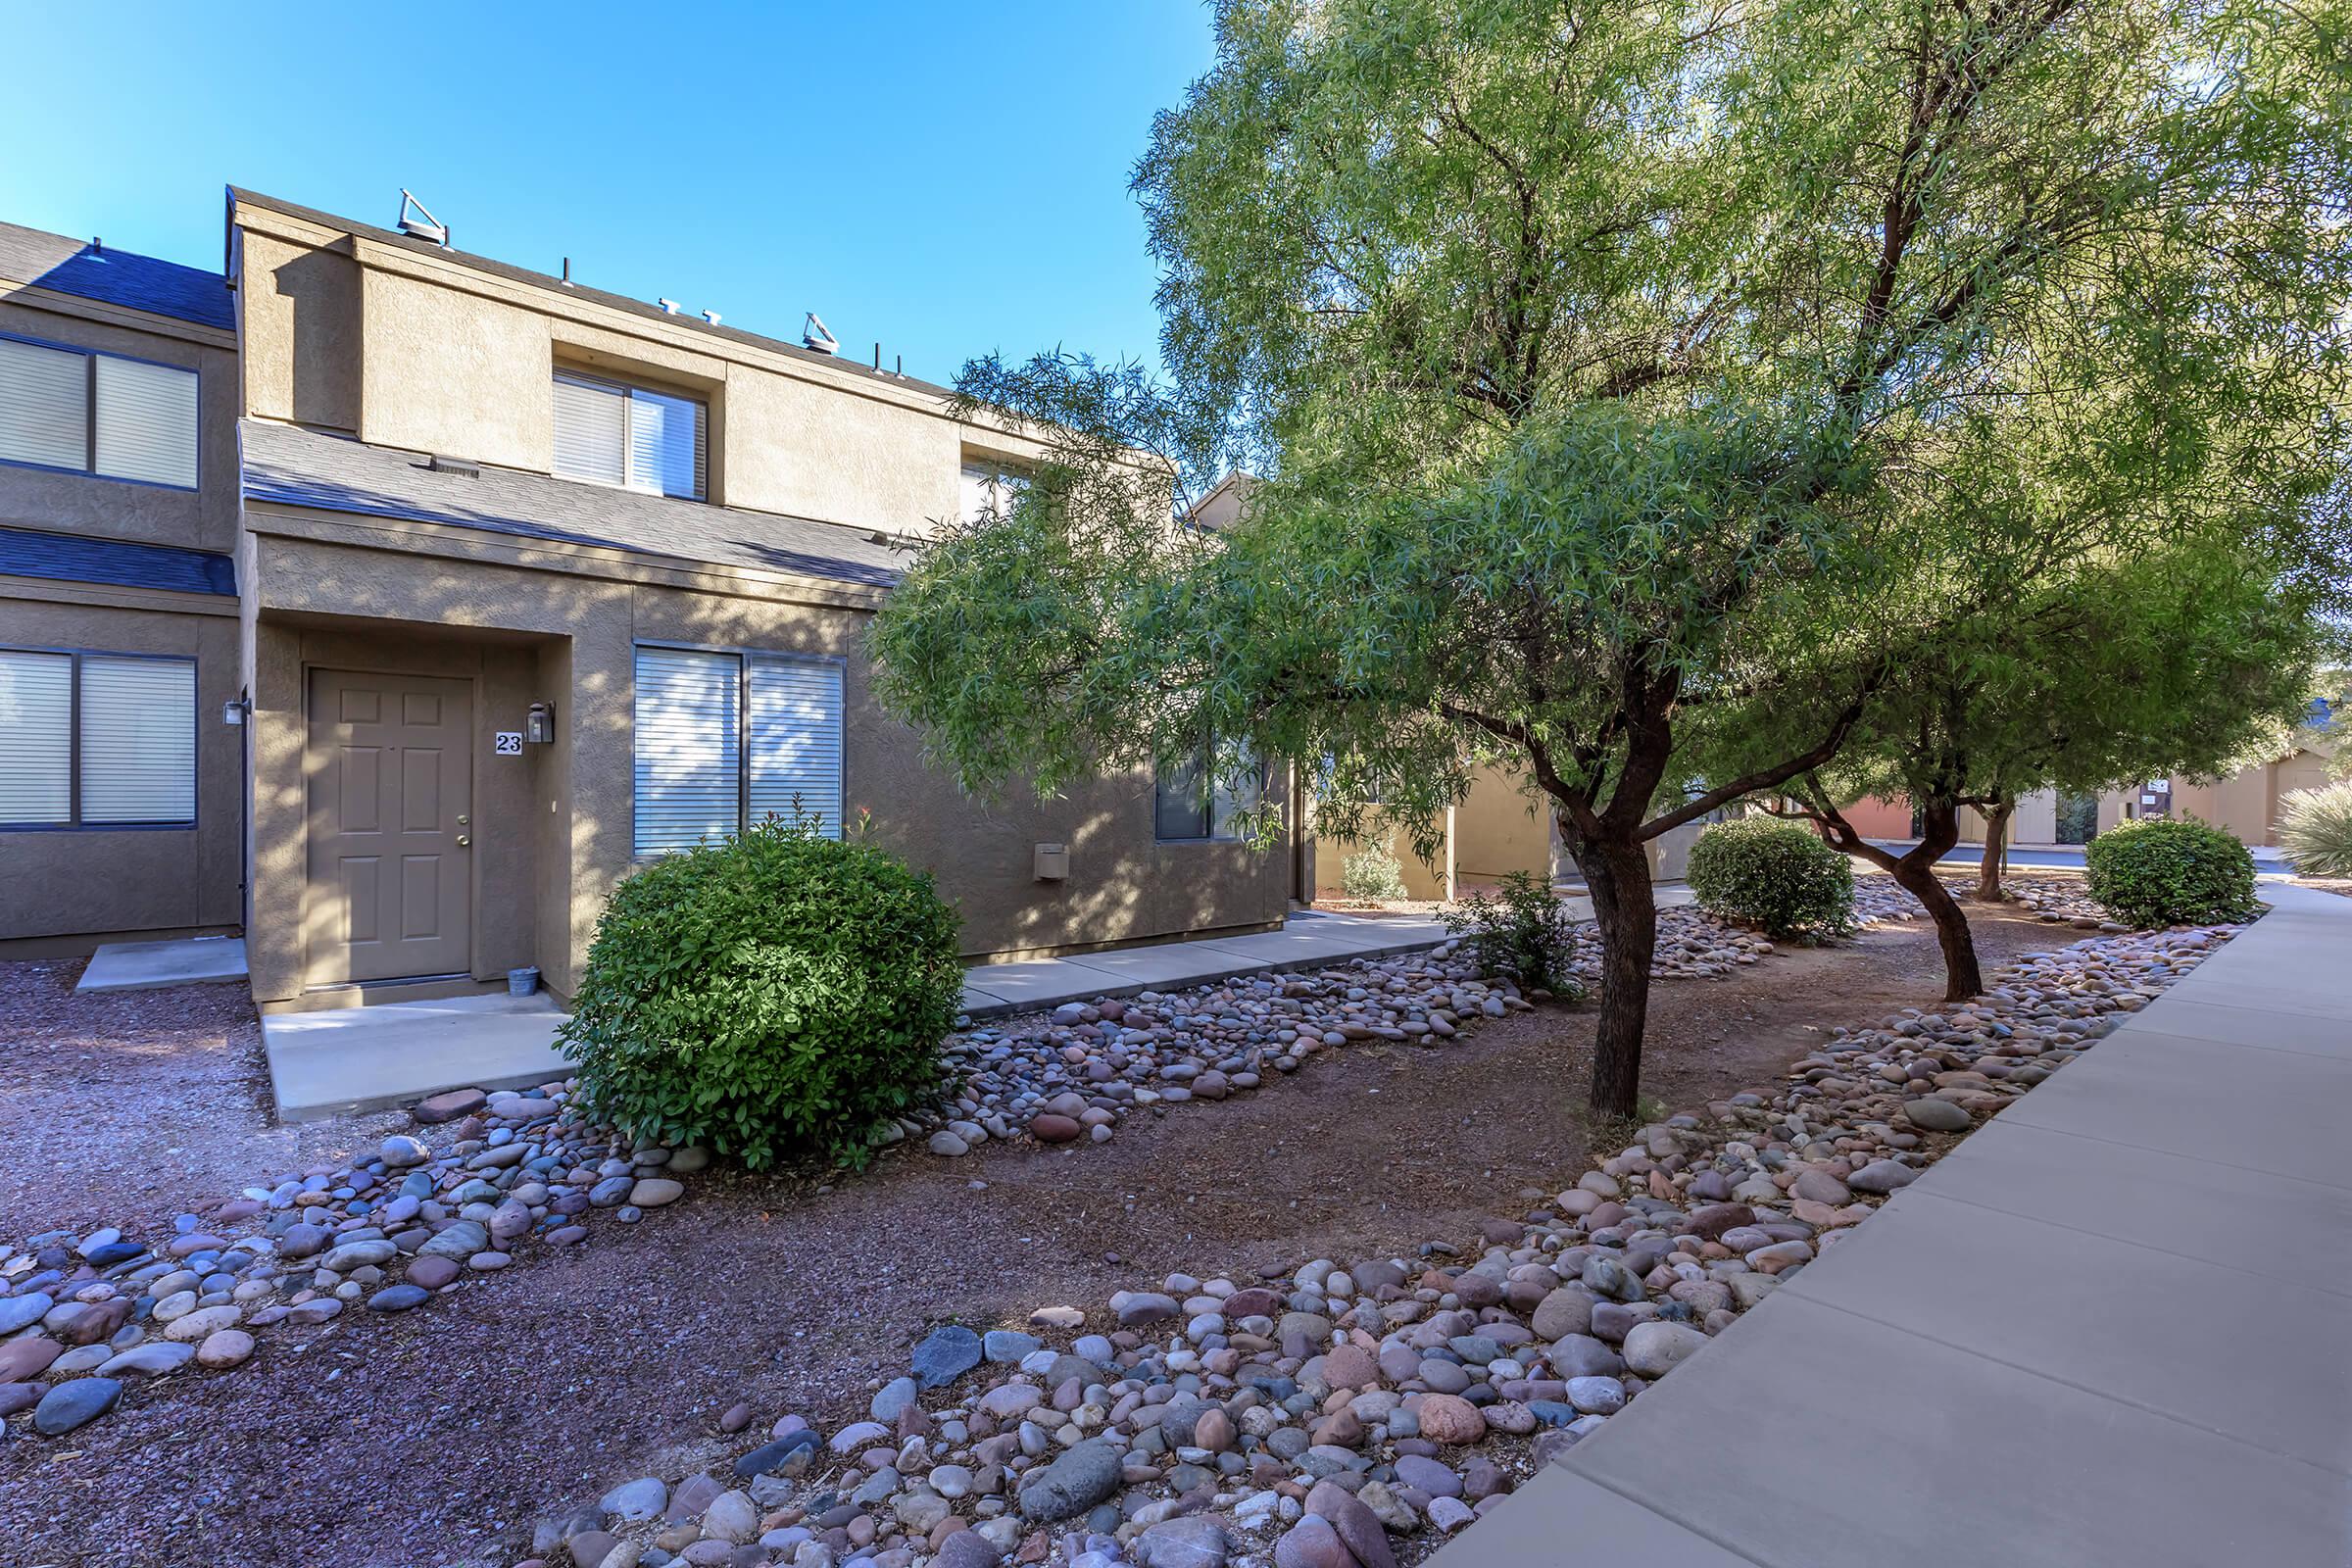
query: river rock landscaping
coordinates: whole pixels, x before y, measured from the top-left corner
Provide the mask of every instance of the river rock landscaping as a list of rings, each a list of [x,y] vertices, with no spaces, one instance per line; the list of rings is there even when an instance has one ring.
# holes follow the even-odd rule
[[[2098,938],[2014,963],[1975,1002],[1839,1031],[1771,1094],[1744,1093],[1650,1126],[1569,1187],[1463,1247],[1428,1242],[1406,1256],[1318,1260],[1258,1275],[1170,1275],[1090,1305],[1041,1305],[1016,1329],[943,1325],[916,1347],[906,1375],[875,1388],[862,1417],[831,1426],[788,1414],[729,1466],[680,1477],[644,1476],[538,1526],[526,1564],[627,1568],[689,1564],[978,1568],[1007,1562],[1087,1568],[1377,1568],[1416,1560],[1676,1369],[1904,1186],[1970,1128],[2095,1045],[2117,1016],[2142,1007],[2230,935],[2204,928]]]
[[[257,1334],[314,1331],[348,1312],[407,1313],[469,1279],[508,1269],[522,1247],[577,1245],[600,1216],[629,1224],[680,1198],[709,1151],[638,1144],[582,1112],[569,1080],[526,1092],[457,1090],[415,1106],[416,1130],[384,1137],[371,1159],[277,1175],[203,1211],[178,1214],[170,1235],[141,1241],[122,1226],[33,1235],[0,1252],[0,1418],[24,1413],[24,1431],[59,1437],[113,1410],[127,1387],[152,1385],[194,1370],[230,1371],[253,1356]],[[1221,1100],[1297,1070],[1311,1054],[1378,1040],[1437,1047],[1480,1021],[1535,1005],[1512,985],[1479,980],[1454,942],[1420,954],[1123,1000],[1105,999],[950,1037],[944,1050],[957,1093],[935,1112],[881,1128],[881,1144],[917,1141],[935,1154],[957,1157],[990,1141],[1102,1142],[1138,1110]],[[1720,976],[1771,955],[1773,944],[1690,908],[1662,910],[1655,972],[1664,977]],[[1858,889],[1857,913],[1864,923],[1916,916],[1918,906],[1888,883]],[[1579,963],[1595,970],[1598,951],[1588,923]]]

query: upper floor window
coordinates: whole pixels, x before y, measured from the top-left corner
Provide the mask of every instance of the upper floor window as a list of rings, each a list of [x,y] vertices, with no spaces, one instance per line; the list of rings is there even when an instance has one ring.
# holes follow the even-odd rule
[[[195,488],[198,482],[198,374],[191,369],[73,347],[0,336],[0,461],[181,488]]]
[[[700,500],[706,495],[707,448],[707,408],[702,402],[638,386],[560,371],[554,377],[556,474],[655,494]]]
[[[181,826],[195,820],[195,663],[187,659],[0,649],[0,826]]]
[[[1030,486],[1030,476],[1018,467],[998,461],[971,459],[962,464],[959,482],[959,518],[966,523],[978,521],[990,515],[1001,515],[1010,511],[1015,498]]]

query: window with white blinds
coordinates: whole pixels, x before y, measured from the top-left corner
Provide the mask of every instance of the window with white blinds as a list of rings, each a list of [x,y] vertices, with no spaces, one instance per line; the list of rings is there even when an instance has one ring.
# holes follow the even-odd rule
[[[150,363],[101,355],[94,358],[95,384],[94,460],[97,473],[191,489],[197,485],[197,376],[190,371]]]
[[[198,485],[198,374],[191,369],[71,347],[0,337],[0,460],[181,488]]]
[[[82,655],[78,734],[81,787],[80,819],[85,824],[172,823],[195,819],[195,670],[190,662]]]
[[[749,668],[750,721],[747,751],[749,759],[750,820],[756,822],[771,814],[791,820],[803,815],[815,818],[824,837],[840,837],[842,806],[842,673],[840,665],[752,656]]]
[[[559,371],[554,378],[555,418],[554,470],[558,475],[686,499],[704,498],[707,465],[707,408],[698,401],[624,384]]]
[[[0,650],[0,823],[60,825],[72,822],[72,782],[71,752],[73,681],[73,656]]]
[[[196,820],[195,663],[186,659],[0,650],[0,824],[103,827],[190,825]]]
[[[826,837],[841,835],[843,772],[842,668],[836,663],[789,657],[641,647],[636,656],[634,851],[642,857],[689,849],[705,838],[722,838],[770,815],[813,817]]]
[[[641,856],[689,849],[706,837],[719,838],[739,830],[741,818],[740,660],[734,655],[641,647],[636,656],[634,757],[634,849]]]
[[[89,460],[88,399],[89,375],[87,355],[0,337],[0,460],[73,469],[86,469]]]

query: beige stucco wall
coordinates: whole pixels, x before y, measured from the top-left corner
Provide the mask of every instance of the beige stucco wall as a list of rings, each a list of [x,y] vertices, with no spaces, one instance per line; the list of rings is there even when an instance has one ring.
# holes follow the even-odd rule
[[[227,335],[205,327],[94,307],[84,315],[75,301],[35,289],[14,288],[0,279],[0,332],[192,368],[199,376],[199,487],[191,490],[13,466],[0,466],[0,524],[225,553],[233,548],[237,525],[237,485],[234,424],[238,400],[235,356]]]
[[[1455,858],[1457,875],[1471,882],[1494,881],[1506,872],[1519,871],[1542,877],[1551,875],[1551,832],[1549,814],[1542,797],[1522,791],[1514,774],[1489,766],[1476,769],[1470,793],[1455,811]]]
[[[606,894],[632,866],[631,774],[634,646],[641,639],[836,656],[845,659],[845,808],[872,808],[877,842],[931,872],[963,918],[963,950],[974,957],[1271,924],[1287,910],[1289,856],[1234,844],[1155,844],[1150,779],[1142,774],[1103,780],[1048,805],[1022,795],[990,806],[969,801],[921,759],[920,738],[877,709],[861,645],[867,611],[802,598],[781,584],[686,586],[666,580],[625,581],[527,564],[552,553],[483,544],[484,557],[467,561],[262,531],[253,544],[257,686],[253,976],[257,999],[282,1001],[301,992],[303,667],[320,662],[429,673],[478,671],[484,695],[477,720],[475,975],[490,980],[514,963],[537,962],[558,994],[572,989]],[[558,741],[517,762],[489,756],[490,731],[515,727],[531,700],[555,704]],[[1033,879],[1032,848],[1041,840],[1070,845],[1070,878],[1057,884]],[[256,512],[263,530],[303,527],[298,514]]]
[[[1451,835],[1434,858],[1425,861],[1414,851],[1410,835],[1402,827],[1390,827],[1378,835],[1378,840],[1397,861],[1407,900],[1448,902],[1459,892]],[[1313,861],[1317,898],[1345,898],[1344,876],[1347,859],[1364,848],[1362,842],[1320,833],[1313,841]]]
[[[100,941],[125,935],[225,930],[240,922],[240,731],[220,723],[221,708],[238,690],[237,623],[226,601],[0,578],[0,641],[12,645],[194,657],[196,669],[197,822],[190,828],[0,830],[0,944],[74,937],[64,948],[44,940],[44,949],[85,951]]]
[[[938,391],[710,331],[690,317],[641,317],[564,290],[487,274],[452,260],[336,231],[263,208],[240,208],[237,232],[247,405],[252,415],[352,430],[369,442],[547,473],[553,465],[553,370],[558,362],[702,396],[709,404],[709,499],[715,504],[907,534],[923,533],[958,508],[958,471],[965,448],[1033,459],[1042,449],[1019,434],[956,421]]]

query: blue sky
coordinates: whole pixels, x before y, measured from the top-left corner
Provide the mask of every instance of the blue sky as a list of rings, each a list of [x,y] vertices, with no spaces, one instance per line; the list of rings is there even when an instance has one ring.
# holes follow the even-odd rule
[[[1064,345],[1109,356],[1156,352],[1153,277],[1127,179],[1152,121],[1210,61],[1210,16],[1198,0],[950,5],[917,0],[872,5],[195,5],[25,6],[10,20],[10,91],[0,97],[0,218],[197,265],[220,265],[222,186],[231,182],[388,227],[408,185],[450,225],[458,248],[553,272],[566,254],[584,284],[722,312],[729,324],[794,339],[808,309],[824,316],[849,355],[903,354],[909,373],[946,381],[970,355]]]

